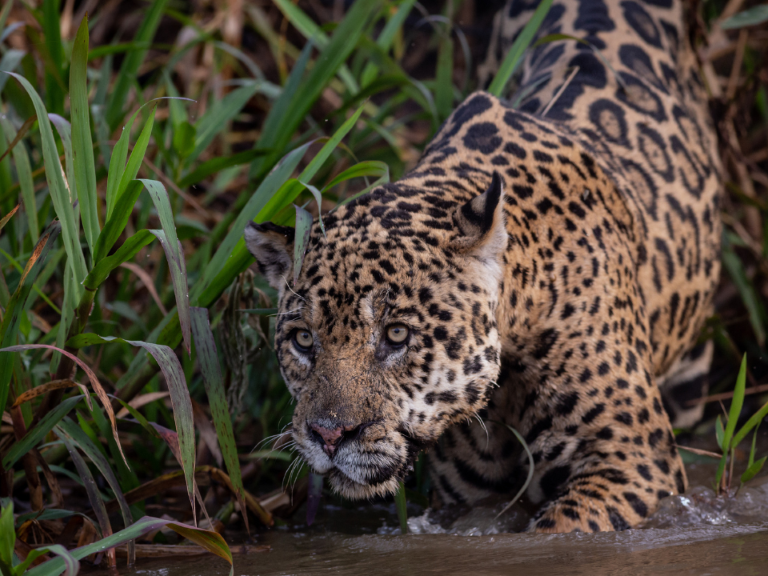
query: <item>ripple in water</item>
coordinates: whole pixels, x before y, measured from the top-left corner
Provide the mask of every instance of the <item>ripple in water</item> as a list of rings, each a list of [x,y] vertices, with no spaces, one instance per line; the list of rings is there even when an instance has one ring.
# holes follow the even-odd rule
[[[753,526],[762,525],[768,517],[768,476],[758,482],[731,492],[729,496],[717,497],[713,489],[701,485],[690,488],[685,494],[673,496],[663,499],[658,510],[638,528],[643,529],[666,529],[734,525]],[[485,536],[523,531],[531,517],[521,508],[516,506],[498,518],[498,514],[504,507],[506,503],[497,501],[477,504],[472,507],[452,507],[441,510],[428,509],[420,516],[410,516],[408,520],[409,530],[414,534],[449,534],[461,536]],[[386,521],[376,532],[381,535],[393,535],[401,533],[396,522],[390,523]]]

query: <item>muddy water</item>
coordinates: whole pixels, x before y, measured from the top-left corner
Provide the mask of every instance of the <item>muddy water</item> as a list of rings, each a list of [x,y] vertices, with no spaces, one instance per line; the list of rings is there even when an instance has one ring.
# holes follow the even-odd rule
[[[624,576],[671,574],[676,576],[714,574],[734,575],[768,575],[768,476],[756,481],[729,498],[716,498],[708,486],[714,474],[712,465],[688,466],[692,487],[685,495],[667,498],[660,509],[640,528],[619,533],[550,535],[512,534],[529,519],[523,508],[515,508],[497,520],[495,516],[504,503],[491,503],[469,510],[425,511],[416,507],[409,508],[409,524],[412,534],[400,537],[394,505],[372,504],[351,508],[325,504],[312,528],[301,524],[258,535],[257,544],[270,544],[271,552],[235,557],[235,574],[241,576],[311,574],[357,575],[485,574]],[[170,576],[227,575],[228,565],[216,557],[199,556],[185,559],[141,560],[135,569],[120,568],[120,575]],[[304,517],[301,508],[294,517],[297,523]]]
[[[298,538],[286,535],[271,537],[273,552],[235,558],[235,575],[287,574],[382,575],[463,574],[515,574],[556,576],[565,575],[610,575],[631,576],[664,574],[685,575],[721,574],[732,576],[768,574],[768,524],[761,526],[702,527],[674,531],[659,529],[637,530],[618,533],[536,536],[525,534],[465,537],[448,535],[366,536],[317,535]],[[120,573],[153,576],[227,575],[227,563],[215,558],[201,557],[168,561],[142,562],[137,570]]]

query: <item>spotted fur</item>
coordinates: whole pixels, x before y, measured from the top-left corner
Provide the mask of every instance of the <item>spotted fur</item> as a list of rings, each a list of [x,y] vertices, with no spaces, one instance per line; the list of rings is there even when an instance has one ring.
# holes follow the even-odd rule
[[[517,93],[523,95],[518,108],[481,91],[472,95],[447,120],[413,171],[397,183],[383,186],[325,217],[326,238],[315,223],[297,284],[292,286],[293,231],[271,225],[250,225],[245,237],[261,271],[280,292],[275,344],[285,381],[297,401],[292,430],[302,456],[344,496],[361,498],[393,492],[419,450],[429,447],[433,482],[441,502],[471,502],[492,493],[510,493],[527,474],[527,462],[506,424],[522,433],[534,455],[535,474],[527,496],[542,507],[529,528],[545,532],[620,530],[637,524],[657,507],[659,499],[685,490],[686,480],[664,405],[682,419],[696,419],[688,407],[687,385],[702,391],[711,352],[693,347],[708,312],[719,273],[719,166],[704,93],[683,26],[680,2],[669,0],[565,0],[554,3],[538,35],[561,33],[583,38],[610,62],[621,83],[590,47],[572,41],[544,44],[526,56]],[[503,54],[538,3],[512,0],[498,18],[491,54]],[[396,347],[386,337],[392,325],[408,327],[406,344]],[[297,330],[311,333],[312,346],[303,351],[296,345]],[[659,384],[672,391],[663,401]]]

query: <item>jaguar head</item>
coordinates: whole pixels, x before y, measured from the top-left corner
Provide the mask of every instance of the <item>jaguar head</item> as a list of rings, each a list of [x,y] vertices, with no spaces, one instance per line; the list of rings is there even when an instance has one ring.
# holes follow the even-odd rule
[[[367,498],[394,492],[421,448],[429,447],[449,425],[473,416],[485,404],[499,372],[500,341],[496,321],[497,299],[507,238],[504,221],[502,180],[496,173],[486,191],[463,201],[445,200],[458,195],[434,188],[412,188],[403,183],[383,186],[324,217],[325,235],[316,221],[311,228],[303,264],[294,285],[295,230],[270,224],[249,224],[245,231],[246,242],[261,272],[278,292],[275,347],[284,380],[296,401],[292,431],[299,451],[316,473],[326,475],[337,492],[348,498]]]

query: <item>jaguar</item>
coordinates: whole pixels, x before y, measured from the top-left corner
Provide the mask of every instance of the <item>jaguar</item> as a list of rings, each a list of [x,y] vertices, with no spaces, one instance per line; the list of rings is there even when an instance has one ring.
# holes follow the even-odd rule
[[[279,293],[274,345],[283,377],[296,403],[291,432],[302,457],[344,497],[359,499],[394,493],[421,450],[428,450],[431,479],[439,504],[472,503],[489,496],[512,493],[528,475],[528,457],[507,427],[516,429],[529,447],[534,466],[526,498],[538,508],[527,529],[538,532],[609,531],[636,527],[658,507],[660,499],[685,491],[687,481],[671,426],[691,426],[702,414],[690,401],[706,393],[712,344],[697,343],[719,276],[721,170],[705,86],[700,79],[680,0],[555,0],[535,37],[549,39],[526,52],[511,99],[476,91],[454,110],[408,175],[341,206],[310,227],[305,258],[294,283],[294,229],[269,223],[247,225],[244,236],[260,272]],[[537,7],[538,0],[511,0],[497,16],[484,75],[492,74]]]

